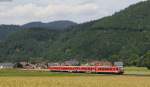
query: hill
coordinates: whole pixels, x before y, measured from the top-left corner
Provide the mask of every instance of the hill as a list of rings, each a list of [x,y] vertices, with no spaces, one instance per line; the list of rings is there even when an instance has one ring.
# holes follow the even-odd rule
[[[23,27],[28,29],[29,28],[42,28],[56,30],[63,30],[72,26],[78,25],[77,24],[77,23],[70,21],[53,21],[55,22],[46,23],[38,22],[34,22],[28,23],[22,26]]]
[[[78,25],[70,28],[69,30],[61,32],[54,31],[47,29],[49,30],[39,29],[29,29],[20,31],[15,34],[10,35],[6,41],[6,42],[0,44],[1,48],[0,49],[1,56],[0,54],[1,61],[4,61],[3,57],[4,59],[5,57],[5,61],[19,61],[23,60],[30,61],[38,61],[36,60],[43,61],[62,61],[72,59],[77,59],[81,61],[101,60],[118,61],[122,61],[127,65],[133,65],[142,66],[144,65],[144,61],[148,60],[144,58],[149,58],[150,54],[150,38],[149,23],[150,23],[149,19],[150,15],[148,11],[147,12],[148,7],[149,9],[150,1],[145,1],[131,6],[111,16],[103,18],[102,19]]]
[[[10,34],[20,30],[33,28],[37,29],[36,28],[46,29],[55,30],[61,30],[62,31],[69,28],[70,27],[75,26],[78,24],[70,21],[55,21],[53,22],[46,23],[38,22],[33,22],[22,25],[0,25],[0,41],[5,40],[8,36]]]
[[[119,12],[118,12],[111,16],[107,17],[104,18],[97,21],[92,26],[92,28],[106,28],[104,29],[108,28],[121,29],[125,29],[123,30],[127,29],[128,31],[128,29],[132,30],[131,29],[137,30],[141,30],[145,29],[144,30],[148,29],[149,31],[150,27],[150,21],[149,23],[150,18],[150,14],[149,16],[150,12],[149,9],[150,1],[143,1],[143,2],[133,5],[132,5],[129,7]]]
[[[0,25],[0,41],[3,40],[5,40],[9,34],[14,32],[20,29],[20,26],[14,25]]]

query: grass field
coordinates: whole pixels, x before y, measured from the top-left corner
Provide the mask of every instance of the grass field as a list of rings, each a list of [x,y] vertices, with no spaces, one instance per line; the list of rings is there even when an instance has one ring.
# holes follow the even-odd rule
[[[28,71],[20,70],[14,69],[16,70],[11,69],[13,70],[0,70],[0,77],[40,77],[55,76],[95,76],[95,74],[91,74],[79,73],[72,73],[58,72],[48,72],[42,71],[44,72],[40,71]]]
[[[91,74],[67,73],[63,73],[45,72],[30,71],[12,70],[0,70],[0,87],[150,87],[150,70],[145,69],[147,68],[128,67],[126,68],[125,69],[125,74],[127,75],[107,75]]]
[[[146,69],[148,68],[142,67],[127,67],[123,70],[125,70],[125,74],[131,74],[144,75],[150,75],[150,70]]]

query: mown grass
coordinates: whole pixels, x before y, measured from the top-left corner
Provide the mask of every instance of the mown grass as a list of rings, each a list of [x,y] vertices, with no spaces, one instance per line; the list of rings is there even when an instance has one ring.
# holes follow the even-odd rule
[[[125,74],[131,74],[144,75],[150,75],[150,70],[146,69],[148,68],[142,67],[125,67],[124,70],[125,70]]]

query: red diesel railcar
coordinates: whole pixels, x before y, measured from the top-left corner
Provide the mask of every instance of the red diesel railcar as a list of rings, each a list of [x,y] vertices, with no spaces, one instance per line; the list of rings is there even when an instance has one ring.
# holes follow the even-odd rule
[[[122,67],[114,66],[51,66],[50,65],[49,70],[55,72],[53,71],[60,72],[82,72],[97,73],[103,73],[118,74],[123,74],[123,72],[124,72]]]

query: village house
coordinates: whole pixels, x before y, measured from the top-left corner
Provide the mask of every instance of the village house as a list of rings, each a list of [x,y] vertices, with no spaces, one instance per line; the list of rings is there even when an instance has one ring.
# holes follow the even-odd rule
[[[90,65],[97,66],[112,66],[114,65],[110,62],[106,61],[93,61],[89,63]]]
[[[66,61],[60,65],[69,66],[75,66],[79,65],[79,61],[78,61],[74,59]]]
[[[0,63],[0,69],[10,69],[14,68],[14,65],[16,64],[10,63]]]
[[[47,63],[34,63],[24,62],[20,62],[16,64],[16,68],[30,69],[47,69],[48,67]]]
[[[58,63],[48,63],[48,66],[60,66],[62,64]]]
[[[74,59],[73,59],[71,60],[70,60],[62,62],[50,63],[48,63],[48,66],[76,66],[80,64],[79,61],[78,61]]]
[[[48,64],[44,63],[37,63],[36,65],[35,63],[35,68],[38,69],[47,69],[48,68]]]

